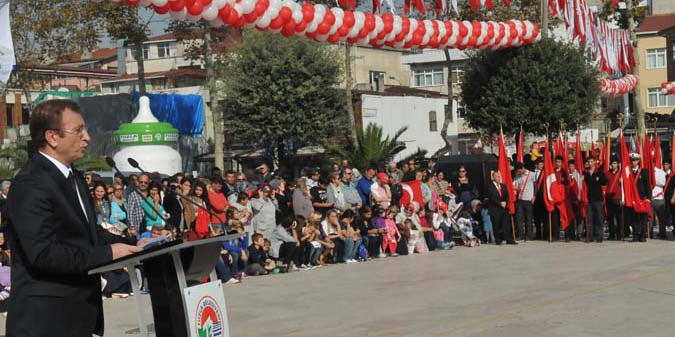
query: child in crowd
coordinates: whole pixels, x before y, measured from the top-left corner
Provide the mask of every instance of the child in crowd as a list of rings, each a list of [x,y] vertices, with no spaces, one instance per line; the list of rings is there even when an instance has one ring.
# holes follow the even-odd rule
[[[400,255],[395,251],[397,250],[398,242],[401,237],[400,233],[393,218],[394,216],[391,207],[385,212],[385,222],[384,220],[385,228],[385,232],[381,235],[383,236],[382,249],[382,253],[385,254],[387,253],[387,249],[389,249],[389,255],[394,257]]]
[[[407,245],[408,253],[413,254],[414,252],[421,253],[427,253],[428,249],[426,243],[424,239],[423,232],[414,224],[412,220],[406,219],[403,223],[403,227],[405,230],[408,237]]]
[[[480,244],[477,237],[473,233],[473,224],[476,222],[471,217],[470,213],[466,210],[462,210],[460,213],[460,216],[458,220],[458,224],[462,233],[462,240],[465,246],[470,247],[479,246]]]
[[[245,270],[248,259],[248,253],[246,249],[248,246],[248,236],[243,236],[243,237],[230,241],[223,242],[223,247],[227,249],[233,260],[232,264],[230,267],[234,277],[240,279],[242,276],[245,277],[245,275],[241,275],[240,271]],[[238,220],[234,220],[238,217],[238,211],[230,212],[231,207],[227,212],[228,216],[228,222],[227,234],[239,234],[246,233],[242,222]],[[229,217],[231,214],[233,218]]]
[[[495,242],[495,237],[493,231],[491,219],[487,207],[482,207],[480,211],[481,217],[483,224],[483,231],[485,235],[485,243],[491,243]]]
[[[313,248],[310,252],[310,256],[313,254],[318,254],[313,262],[310,257],[310,263],[321,266],[326,265],[327,257],[329,253],[335,246],[334,242],[327,236],[322,226],[322,215],[318,212],[313,212],[309,217],[307,227],[312,227],[313,229],[314,235],[311,242]],[[314,249],[318,250],[318,253],[314,250]]]
[[[249,246],[249,263],[246,269],[246,274],[255,276],[260,275],[264,275],[270,273],[277,273],[276,264],[268,255],[270,244],[269,240],[265,239],[261,233],[252,234],[252,239],[253,243]]]

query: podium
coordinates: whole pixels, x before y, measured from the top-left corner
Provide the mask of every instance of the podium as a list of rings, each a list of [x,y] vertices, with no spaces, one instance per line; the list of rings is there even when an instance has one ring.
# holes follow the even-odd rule
[[[214,268],[222,248],[222,242],[236,240],[247,233],[229,235],[223,235],[211,238],[181,243],[180,241],[169,242],[146,251],[140,252],[117,260],[89,271],[89,275],[126,268],[134,292],[141,336],[148,337],[147,323],[143,319],[143,307],[136,267],[140,267],[147,280],[150,296],[156,336],[169,337],[187,337],[199,335],[199,329],[205,329],[204,324],[209,324],[208,329],[220,329],[218,336],[229,336],[229,332],[221,284],[216,275]],[[208,275],[214,283],[200,284]],[[190,305],[200,307],[198,310],[188,310]],[[203,302],[195,303],[194,296],[198,296],[197,300]],[[218,299],[222,299],[222,309],[220,305]]]

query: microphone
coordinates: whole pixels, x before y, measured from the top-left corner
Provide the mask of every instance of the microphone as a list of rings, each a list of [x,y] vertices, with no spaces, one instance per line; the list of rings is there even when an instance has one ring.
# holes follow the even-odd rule
[[[128,185],[128,180],[126,176],[120,172],[120,171],[116,165],[115,161],[109,156],[106,156],[105,159],[106,163],[112,168],[120,175],[122,176],[123,183],[126,185]]]
[[[191,199],[181,194],[176,192],[169,189],[165,186],[160,184],[163,192],[168,195],[171,194],[175,195],[206,211],[211,215],[218,219],[224,224],[225,222],[221,216],[217,214]],[[148,174],[139,164],[135,159],[129,157],[127,160],[130,165],[138,170],[143,173]],[[206,194],[206,191],[202,192]]]
[[[132,167],[137,169],[141,171],[143,173],[147,173],[146,171],[141,168],[138,162],[134,159],[130,157],[127,160],[127,161]]]
[[[110,157],[106,155],[106,163],[114,169],[118,173],[122,176],[125,184],[132,189],[132,193],[136,193],[140,196],[142,201],[152,208],[159,215],[159,211],[154,206],[154,204],[150,203],[143,195],[136,185],[132,183],[133,184],[128,184],[128,179],[118,168],[114,160]],[[139,234],[143,231],[140,227],[138,230]]]

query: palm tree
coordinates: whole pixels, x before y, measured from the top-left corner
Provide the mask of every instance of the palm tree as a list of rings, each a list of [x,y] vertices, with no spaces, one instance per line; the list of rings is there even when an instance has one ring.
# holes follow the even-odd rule
[[[397,154],[406,149],[406,144],[398,139],[409,127],[401,127],[390,139],[390,136],[383,137],[383,128],[371,123],[366,127],[365,131],[361,128],[356,128],[356,139],[354,144],[350,138],[348,146],[343,146],[336,144],[329,144],[325,147],[330,151],[350,161],[355,168],[364,169],[370,166],[381,166],[391,159]]]

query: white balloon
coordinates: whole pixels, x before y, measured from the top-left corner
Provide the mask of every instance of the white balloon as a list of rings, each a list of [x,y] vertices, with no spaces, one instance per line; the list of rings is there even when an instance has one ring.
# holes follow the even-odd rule
[[[339,16],[343,17],[344,15],[344,10],[338,7],[333,7],[335,8],[331,8],[331,10],[336,17]]]
[[[481,22],[480,25],[481,27],[480,34],[478,37],[476,44],[480,46],[481,45],[482,45],[484,41],[487,36],[487,23],[483,22]]]
[[[278,12],[281,8],[281,4],[280,0],[270,0],[269,3],[269,9],[274,9],[278,14]]]
[[[139,6],[146,7],[150,6],[153,2],[152,0],[140,0],[139,2]]]
[[[219,9],[223,8],[227,3],[227,0],[213,0],[212,3],[212,5],[217,7]]]
[[[470,21],[462,21],[461,24],[462,24],[468,29],[467,34],[460,42],[461,45],[467,45],[472,35],[473,31],[473,27]]]
[[[241,5],[242,10],[243,11],[239,13],[247,14],[250,14],[254,10],[256,2],[253,0],[243,0],[238,4]]]
[[[339,28],[341,28],[343,24],[343,17],[337,17],[337,15],[335,21],[330,30],[328,34],[331,35],[335,34]]]
[[[533,24],[529,21],[525,21],[526,27],[526,32],[524,37],[525,39],[529,39],[532,38],[534,32],[534,28]]]
[[[265,14],[268,14],[272,21],[274,19],[278,16],[280,9],[278,8],[273,8],[272,9],[271,4],[266,11]]]
[[[272,19],[270,13],[266,12],[263,15],[256,20],[256,26],[258,26],[260,28],[266,28],[269,26]]]
[[[326,8],[324,5],[320,4],[314,6],[315,8],[315,15],[318,14],[319,14],[323,17],[324,14],[325,16]]]
[[[161,7],[165,6],[168,2],[168,0],[152,0],[152,2],[155,6],[160,7]]]
[[[211,21],[218,17],[218,9],[214,4],[210,4],[202,13],[202,17],[206,20]]]
[[[321,35],[316,35],[315,39],[320,42],[323,42],[327,40],[328,36],[328,34],[319,34]]]
[[[186,18],[187,12],[186,8],[183,8],[179,11],[170,11],[170,16],[175,20],[183,20]]]
[[[301,10],[294,10],[292,13],[292,17],[295,22],[296,25],[301,23],[303,20],[303,14]]]

